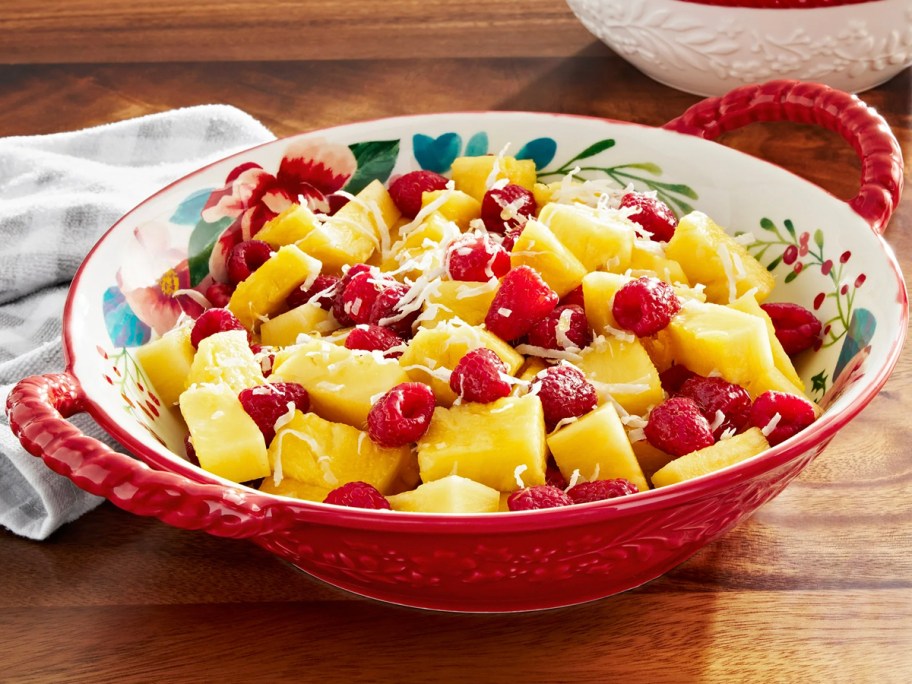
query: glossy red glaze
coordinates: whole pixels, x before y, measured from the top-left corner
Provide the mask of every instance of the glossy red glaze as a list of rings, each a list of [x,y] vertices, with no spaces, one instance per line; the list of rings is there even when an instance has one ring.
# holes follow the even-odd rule
[[[848,204],[881,235],[899,200],[903,185],[903,162],[901,150],[888,125],[878,113],[855,96],[820,84],[781,80],[736,88],[723,96],[705,99],[688,109],[680,116],[665,124],[664,128],[712,140],[727,132],[755,122],[786,121],[819,125],[841,135],[855,150],[861,163],[861,182],[859,192]]]

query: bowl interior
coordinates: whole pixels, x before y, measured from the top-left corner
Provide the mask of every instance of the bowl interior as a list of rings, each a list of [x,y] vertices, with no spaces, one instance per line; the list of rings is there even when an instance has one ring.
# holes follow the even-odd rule
[[[903,280],[889,247],[843,202],[785,170],[721,146],[678,133],[619,122],[564,115],[501,112],[426,115],[374,121],[308,133],[262,145],[203,168],[165,188],[122,218],[97,244],[78,273],[69,296],[64,324],[64,342],[71,369],[85,389],[93,416],[134,453],[146,461],[202,481],[223,482],[182,459],[185,429],[172,408],[163,406],[133,356],[132,349],[171,327],[181,312],[174,292],[201,286],[214,238],[228,225],[282,197],[300,192],[327,198],[339,190],[355,192],[375,178],[383,181],[419,167],[446,174],[456,156],[501,152],[535,160],[540,179],[549,183],[578,166],[580,178],[613,178],[620,184],[657,192],[679,215],[693,208],[703,211],[732,233],[745,233],[749,251],[775,274],[778,284],[769,301],[793,301],[815,311],[826,327],[821,348],[805,353],[796,364],[811,396],[826,408],[817,431],[837,429],[874,396],[896,361],[905,334],[907,304]],[[813,434],[801,434],[794,440],[814,440]]]

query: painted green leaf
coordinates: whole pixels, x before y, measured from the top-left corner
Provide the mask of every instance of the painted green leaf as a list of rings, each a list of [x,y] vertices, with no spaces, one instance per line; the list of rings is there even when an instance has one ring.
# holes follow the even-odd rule
[[[771,272],[774,271],[777,266],[781,263],[782,259],[782,254],[768,264],[767,270]]]
[[[661,175],[663,172],[660,166],[656,164],[648,162],[643,162],[639,163],[633,163],[625,165],[624,168],[632,168],[642,170],[654,175]]]
[[[684,184],[652,182],[651,184],[655,187],[660,188],[668,192],[682,195],[691,199],[699,199],[698,194],[690,187]]]
[[[214,223],[208,223],[204,221],[199,221],[191,234],[188,246],[188,264],[191,282],[191,286],[195,286],[205,278],[209,271],[209,260],[214,244],[225,229],[231,225],[234,219],[230,217],[225,217]]]
[[[356,143],[349,146],[357,161],[357,169],[343,189],[355,195],[375,179],[385,183],[397,161],[400,140],[388,140],[386,141],[372,141],[361,143]]]
[[[789,283],[793,281],[798,275],[795,271],[791,271],[785,276],[784,281],[785,283]]]
[[[572,162],[592,157],[614,146],[616,143],[614,139],[605,139],[595,142],[564,164],[565,168]]]
[[[791,236],[794,237],[796,236],[796,232],[794,226],[794,225],[790,219],[785,219],[783,223],[784,226]]]
[[[770,231],[775,231],[776,229],[774,222],[768,218],[765,217],[760,219],[760,227],[765,230]]]
[[[813,233],[813,238],[816,245],[820,248],[822,248],[824,244],[824,238],[823,231],[819,228]]]

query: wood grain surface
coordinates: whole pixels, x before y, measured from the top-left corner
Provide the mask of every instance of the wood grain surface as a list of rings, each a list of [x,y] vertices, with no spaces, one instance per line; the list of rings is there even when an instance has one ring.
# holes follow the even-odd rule
[[[668,574],[636,590],[584,606],[531,614],[479,616],[432,613],[392,607],[351,596],[310,579],[253,545],[171,528],[104,505],[39,544],[0,531],[0,682],[318,682],[799,682],[912,682],[912,377],[912,351],[906,351],[884,390],[799,479],[742,525]],[[51,133],[199,103],[220,102],[236,105],[259,118],[278,135],[379,116],[448,110],[519,109],[576,112],[659,126],[698,99],[651,82],[568,23],[565,5],[538,0],[521,12],[509,3],[390,2],[384,18],[356,3],[260,3],[261,14],[244,39],[240,26],[252,10],[240,4],[145,2],[141,11],[128,2],[48,2],[4,4],[0,61],[22,63],[0,67],[0,136]],[[859,166],[852,151],[836,136],[804,125],[757,125],[726,135],[724,143],[784,166],[847,199],[857,189]],[[883,114],[912,158],[912,73],[908,71],[862,96]],[[912,193],[906,194],[887,232],[907,274],[912,272]],[[319,50],[284,26],[281,41],[242,49],[237,43],[264,38],[257,30],[286,14],[305,34],[320,30]],[[375,60],[392,25],[404,25],[394,58]],[[421,29],[443,37],[419,51]],[[538,50],[526,40],[556,31]],[[427,6],[450,14],[425,21]],[[494,23],[517,28],[494,36]]]

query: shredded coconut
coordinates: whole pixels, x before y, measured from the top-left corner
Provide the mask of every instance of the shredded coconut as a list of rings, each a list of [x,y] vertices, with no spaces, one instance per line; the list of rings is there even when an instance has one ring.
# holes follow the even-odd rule
[[[761,429],[762,434],[767,437],[775,430],[781,420],[781,416],[777,411],[773,416],[764,428]]]
[[[518,487],[521,489],[525,487],[525,485],[520,475],[527,470],[528,466],[526,464],[522,464],[517,466],[514,470],[514,478]]]

